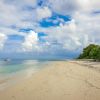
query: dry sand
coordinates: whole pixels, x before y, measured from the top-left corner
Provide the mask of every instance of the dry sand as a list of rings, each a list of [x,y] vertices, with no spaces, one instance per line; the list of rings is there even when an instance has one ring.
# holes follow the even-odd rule
[[[50,67],[45,68],[42,70],[34,74],[29,78],[18,83],[17,84],[5,89],[1,91],[0,92],[0,100],[100,100],[100,72],[91,68],[85,66],[83,63],[83,66],[81,61],[81,63],[76,61],[58,61],[60,62],[55,62],[50,65],[47,65]],[[98,65],[100,68],[100,63]],[[95,67],[95,63],[93,66]]]

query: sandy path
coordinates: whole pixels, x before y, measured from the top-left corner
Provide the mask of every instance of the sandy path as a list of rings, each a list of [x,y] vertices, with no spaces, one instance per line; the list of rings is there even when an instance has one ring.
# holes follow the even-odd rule
[[[90,69],[86,67],[80,65],[76,63],[70,62],[60,61],[62,62],[55,62],[50,65],[50,67],[44,69],[38,72],[28,79],[23,81],[24,82],[20,82],[14,86],[13,86],[2,91],[0,91],[0,100],[100,100],[100,73],[92,69]]]

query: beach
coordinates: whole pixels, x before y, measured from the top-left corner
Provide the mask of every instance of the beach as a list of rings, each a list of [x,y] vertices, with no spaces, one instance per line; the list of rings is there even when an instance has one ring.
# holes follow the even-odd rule
[[[46,65],[49,67],[45,67],[37,72],[33,74],[28,78],[20,80],[17,84],[15,84],[4,89],[0,91],[0,100],[100,100],[100,70],[99,72],[100,67],[100,63],[96,62],[72,61],[54,61],[51,63]]]

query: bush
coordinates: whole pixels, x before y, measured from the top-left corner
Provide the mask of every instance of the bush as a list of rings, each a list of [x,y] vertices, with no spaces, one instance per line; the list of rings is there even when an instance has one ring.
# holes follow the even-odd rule
[[[83,49],[83,53],[79,55],[81,56],[78,57],[78,59],[92,59],[99,60],[100,62],[100,46],[99,45],[91,44],[90,45]]]

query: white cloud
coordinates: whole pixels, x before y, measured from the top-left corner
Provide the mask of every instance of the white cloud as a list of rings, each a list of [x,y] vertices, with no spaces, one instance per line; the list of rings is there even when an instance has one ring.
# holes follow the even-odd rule
[[[77,14],[73,15],[73,17],[76,21],[78,25],[78,28],[79,32],[80,32],[84,35],[88,35],[89,37],[90,44],[91,43],[97,43],[97,41],[100,35],[100,28],[99,24],[100,20],[100,15],[96,15],[81,13],[75,13]]]
[[[32,51],[34,49],[32,48],[37,48],[38,46],[38,34],[33,31],[30,31],[30,32],[26,34],[25,39],[25,40],[22,44],[23,49],[26,51]]]
[[[79,50],[91,43],[95,43],[100,44],[100,13],[98,14],[93,14],[93,12],[100,12],[100,5],[99,0],[48,0],[46,1],[44,0],[44,6],[40,7],[37,5],[37,1],[39,0],[10,0],[0,0],[0,32],[4,34],[0,34],[0,48],[3,48],[5,42],[8,34],[17,34],[22,35],[25,37],[25,41],[22,43],[23,42],[13,43],[18,46],[14,49],[11,51],[22,51],[29,52],[29,51],[34,53],[39,52],[45,53],[50,52],[53,54],[57,52],[60,53],[63,51],[67,52],[68,51],[72,51]],[[42,21],[43,18],[47,18],[52,16],[54,12],[57,13],[64,15],[70,15],[72,18],[72,20],[68,22],[65,22],[64,20],[57,18],[52,22],[55,23],[60,22],[60,25],[58,26],[54,26],[46,28],[39,26],[39,21]],[[43,39],[47,42],[43,42],[42,45],[39,41],[38,34],[32,31],[30,33],[20,32],[18,30],[24,28],[30,28],[37,32],[43,32],[47,34],[47,36]],[[20,47],[20,49],[16,49],[19,47]],[[14,27],[15,25],[15,28],[11,28]],[[50,21],[52,20],[47,20]]]
[[[0,34],[0,50],[3,49],[4,44],[7,38],[6,35],[5,35],[1,33]]]
[[[48,34],[48,37],[45,39],[52,45],[55,40],[59,45],[60,43],[59,48],[63,49],[61,48],[63,48],[67,50],[71,50],[72,51],[77,49],[81,47],[81,48],[89,44],[88,34],[84,34],[84,32],[79,29],[79,27],[75,21],[76,20],[71,20],[73,21],[67,22],[63,25],[62,23],[60,26],[48,28],[46,29],[41,28],[36,31],[39,31],[37,32],[42,31]]]
[[[79,10],[87,12],[95,11],[100,9],[100,7],[99,0],[77,0],[78,2],[79,7],[80,9]]]
[[[47,7],[42,7],[44,8],[37,8],[36,11],[36,15],[35,15],[38,21],[39,19],[39,21],[42,20],[43,18],[47,18],[52,16],[52,14],[51,10]]]
[[[100,9],[100,7],[99,0],[48,0],[50,1],[46,4],[50,6],[52,10],[58,13],[62,14],[67,15],[71,14],[72,16],[75,12],[79,11],[80,12],[89,12],[94,11]]]
[[[70,15],[72,16],[73,20],[68,23],[70,24],[62,24],[59,26],[46,29],[40,28],[40,31],[42,31],[48,34],[49,34],[48,41],[50,42],[56,40],[57,40],[60,44],[61,42],[63,47],[63,44],[66,49],[74,50],[78,48],[82,48],[86,46],[91,43],[95,43],[100,44],[100,37],[99,39],[100,33],[100,24],[99,26],[100,20],[100,14],[96,15],[98,14],[93,15],[93,12],[98,11],[100,11],[100,7],[99,2],[98,0],[75,0],[61,0],[49,0],[49,3],[46,5],[49,5],[54,13],[55,12],[65,15],[71,14]],[[38,28],[37,30],[39,30]]]
[[[49,4],[48,4],[54,12],[56,12],[61,14],[68,15],[74,13],[74,10],[75,12],[78,7],[77,2],[77,0],[49,0]]]

